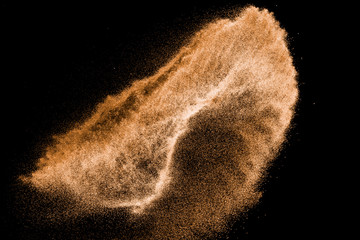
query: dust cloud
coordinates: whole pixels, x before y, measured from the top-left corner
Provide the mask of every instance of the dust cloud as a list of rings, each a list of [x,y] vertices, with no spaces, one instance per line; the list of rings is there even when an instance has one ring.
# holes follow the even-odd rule
[[[285,30],[281,28],[271,12],[248,6],[234,19],[222,19],[214,21],[195,34],[187,45],[180,49],[176,56],[152,76],[135,82],[128,88],[116,95],[108,96],[105,101],[97,106],[92,116],[77,127],[60,136],[55,136],[55,143],[48,147],[43,157],[38,161],[36,170],[28,176],[20,176],[23,182],[32,186],[40,192],[61,195],[73,199],[81,205],[76,211],[80,214],[87,208],[96,211],[125,210],[138,221],[151,221],[149,230],[140,230],[135,239],[197,239],[222,230],[228,217],[255,204],[261,196],[257,187],[270,161],[276,157],[291,122],[298,94],[295,69],[287,46]]]

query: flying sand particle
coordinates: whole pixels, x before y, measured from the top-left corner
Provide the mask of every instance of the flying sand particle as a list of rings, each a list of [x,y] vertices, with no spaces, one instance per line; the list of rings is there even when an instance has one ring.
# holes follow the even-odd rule
[[[170,239],[191,239],[211,231],[220,231],[227,217],[256,203],[260,196],[257,186],[268,164],[275,156],[284,140],[293,115],[298,93],[296,74],[286,42],[286,33],[268,11],[248,6],[233,20],[225,19],[214,21],[195,34],[188,45],[180,49],[179,53],[153,76],[134,82],[129,88],[114,96],[108,96],[104,102],[98,105],[94,114],[81,125],[60,136],[55,137],[56,142],[47,148],[45,155],[38,161],[37,170],[20,178],[42,192],[65,193],[85,205],[101,209],[127,208],[132,214],[153,216],[153,231],[147,236],[137,238]]]

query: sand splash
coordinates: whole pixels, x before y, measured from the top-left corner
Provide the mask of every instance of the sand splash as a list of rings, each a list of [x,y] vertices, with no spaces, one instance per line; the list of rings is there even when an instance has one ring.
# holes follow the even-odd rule
[[[216,231],[226,216],[257,201],[260,195],[256,187],[266,167],[278,151],[283,141],[293,115],[298,93],[296,74],[286,42],[286,34],[270,12],[253,7],[247,7],[233,20],[225,19],[214,21],[195,34],[189,44],[183,47],[173,59],[152,76],[135,82],[127,89],[116,95],[110,96],[96,108],[93,115],[82,124],[63,135],[55,137],[55,143],[47,148],[46,154],[38,161],[37,168],[31,175],[20,178],[43,192],[66,192],[86,205],[102,208],[125,208],[136,214],[148,213],[155,216],[153,237],[159,236],[167,238],[195,237],[194,232]],[[162,198],[178,200],[173,202],[162,203]]]

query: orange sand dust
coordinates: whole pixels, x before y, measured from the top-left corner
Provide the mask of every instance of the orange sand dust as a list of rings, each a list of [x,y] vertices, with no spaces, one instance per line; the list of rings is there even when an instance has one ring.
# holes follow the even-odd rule
[[[55,143],[47,148],[46,154],[38,161],[37,168],[31,175],[21,177],[24,182],[29,183],[40,191],[51,192],[65,192],[87,205],[102,208],[126,208],[136,215],[153,214],[155,227],[151,237],[171,239],[177,238],[192,239],[195,232],[217,231],[227,216],[255,203],[260,195],[256,188],[270,160],[274,158],[284,140],[293,115],[298,93],[296,74],[286,42],[286,33],[268,11],[248,6],[233,20],[225,19],[214,21],[195,34],[189,44],[180,49],[177,55],[154,75],[134,82],[129,88],[114,96],[108,96],[104,102],[98,105],[92,116],[79,126],[56,138]]]

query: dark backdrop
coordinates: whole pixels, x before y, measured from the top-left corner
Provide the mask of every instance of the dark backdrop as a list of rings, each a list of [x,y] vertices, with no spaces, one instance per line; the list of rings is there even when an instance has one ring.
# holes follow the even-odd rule
[[[5,140],[1,167],[4,186],[2,197],[3,203],[1,227],[8,239],[37,239],[45,235],[30,226],[24,226],[19,218],[14,214],[13,193],[16,176],[31,171],[35,159],[39,157],[44,145],[50,140],[52,135],[64,132],[76,121],[86,118],[95,105],[108,95],[119,91],[128,85],[130,81],[152,74],[169,59],[191,34],[197,30],[205,23],[217,17],[226,17],[241,7],[250,4],[270,9],[289,34],[289,44],[299,76],[300,99],[298,104],[293,128],[289,134],[288,140],[281,154],[269,171],[267,179],[263,185],[264,195],[259,204],[234,224],[229,233],[229,239],[257,239],[264,237],[293,239],[295,237],[307,237],[323,232],[319,224],[324,216],[323,202],[321,197],[326,188],[324,181],[319,175],[319,169],[324,162],[318,149],[321,134],[320,125],[321,108],[323,104],[320,91],[323,80],[315,75],[313,67],[321,53],[313,51],[321,44],[313,34],[317,27],[321,30],[322,19],[316,17],[317,8],[302,1],[197,1],[159,2],[149,1],[145,3],[134,0],[126,3],[120,1],[116,4],[64,4],[2,3],[0,11],[1,23],[2,86],[3,140]]]

